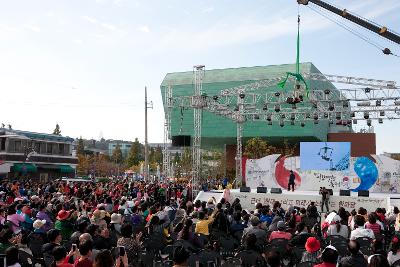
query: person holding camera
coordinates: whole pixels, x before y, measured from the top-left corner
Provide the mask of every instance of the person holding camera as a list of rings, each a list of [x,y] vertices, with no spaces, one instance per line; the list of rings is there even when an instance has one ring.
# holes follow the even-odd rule
[[[324,212],[324,204],[327,210],[327,213],[329,213],[329,204],[330,192],[324,187],[320,187],[320,189],[319,193],[322,197],[321,210],[321,212]]]

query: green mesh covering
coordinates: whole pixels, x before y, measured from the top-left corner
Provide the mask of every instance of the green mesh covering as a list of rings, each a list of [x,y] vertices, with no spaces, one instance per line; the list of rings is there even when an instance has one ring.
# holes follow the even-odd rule
[[[254,82],[258,80],[285,77],[287,72],[296,72],[296,64],[279,65],[235,68],[224,69],[206,70],[203,82],[203,92],[209,96],[216,95],[222,90]],[[326,141],[329,125],[327,121],[321,121],[316,125],[311,122],[306,122],[306,126],[301,128],[299,124],[293,126],[289,125],[282,127],[275,123],[271,126],[264,121],[257,122],[245,122],[243,134],[245,140],[252,137],[262,137],[273,143],[280,143],[285,139],[289,142],[310,141]],[[236,124],[230,120],[205,111],[204,110],[202,120],[202,146],[206,148],[236,143]],[[166,75],[161,85],[161,90],[164,106],[165,107],[164,91],[167,86],[172,86],[172,96],[188,96],[193,95],[194,86],[193,79],[193,71],[188,72],[170,73]],[[183,135],[189,135],[193,136],[193,109],[182,110],[179,108],[174,108],[172,112],[171,125],[171,132],[172,136]],[[305,80],[310,91],[316,88],[334,90],[335,88],[330,82],[324,81]],[[301,63],[299,67],[300,73],[322,73],[311,63]],[[276,85],[265,89],[265,91],[275,92],[282,89]],[[291,88],[292,84],[289,80],[284,88]]]

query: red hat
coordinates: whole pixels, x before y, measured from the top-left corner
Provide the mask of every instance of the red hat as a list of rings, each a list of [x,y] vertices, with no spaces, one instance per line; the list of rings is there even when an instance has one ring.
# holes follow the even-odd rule
[[[67,211],[63,209],[58,212],[57,220],[64,220],[68,218],[71,212],[72,211]]]
[[[320,242],[317,238],[313,237],[309,237],[306,242],[305,247],[306,250],[310,253],[312,253],[318,251],[320,248]]]

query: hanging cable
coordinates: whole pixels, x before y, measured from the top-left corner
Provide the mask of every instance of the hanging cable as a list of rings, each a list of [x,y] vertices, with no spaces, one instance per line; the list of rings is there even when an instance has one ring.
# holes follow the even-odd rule
[[[367,37],[356,31],[350,27],[344,24],[337,20],[332,18],[320,11],[310,6],[308,6],[310,9],[329,20],[356,36],[373,46],[377,48],[385,54],[388,55],[392,55],[398,57],[398,55],[393,54],[390,50],[390,49],[384,47],[377,43],[373,41]]]

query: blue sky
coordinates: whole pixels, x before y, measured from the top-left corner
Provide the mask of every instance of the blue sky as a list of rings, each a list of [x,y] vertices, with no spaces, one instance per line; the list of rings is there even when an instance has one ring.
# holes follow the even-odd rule
[[[206,69],[247,66],[294,63],[295,57],[296,19],[298,7],[295,0],[266,1],[262,0],[207,0],[203,1],[181,0],[68,0],[16,1],[0,0],[0,79],[2,112],[0,116],[0,122],[11,123],[14,128],[42,132],[51,132],[57,122],[61,125],[62,133],[74,137],[97,138],[101,136],[108,138],[132,140],[136,137],[144,139],[143,101],[145,84],[149,89],[149,97],[154,103],[154,109],[149,111],[149,142],[161,142],[163,138],[163,113],[159,86],[166,73],[177,71],[190,71],[195,64],[206,64]],[[383,56],[378,50],[307,8],[301,6],[302,23],[301,61],[312,62],[324,73],[393,80],[400,82],[400,58]],[[346,8],[400,32],[400,2],[395,0],[372,0],[330,1],[334,4]],[[395,142],[400,122],[389,122],[376,127],[378,146],[378,151],[400,151],[400,142]],[[400,55],[400,47],[388,42],[380,42]],[[368,33],[373,40],[381,40]]]

